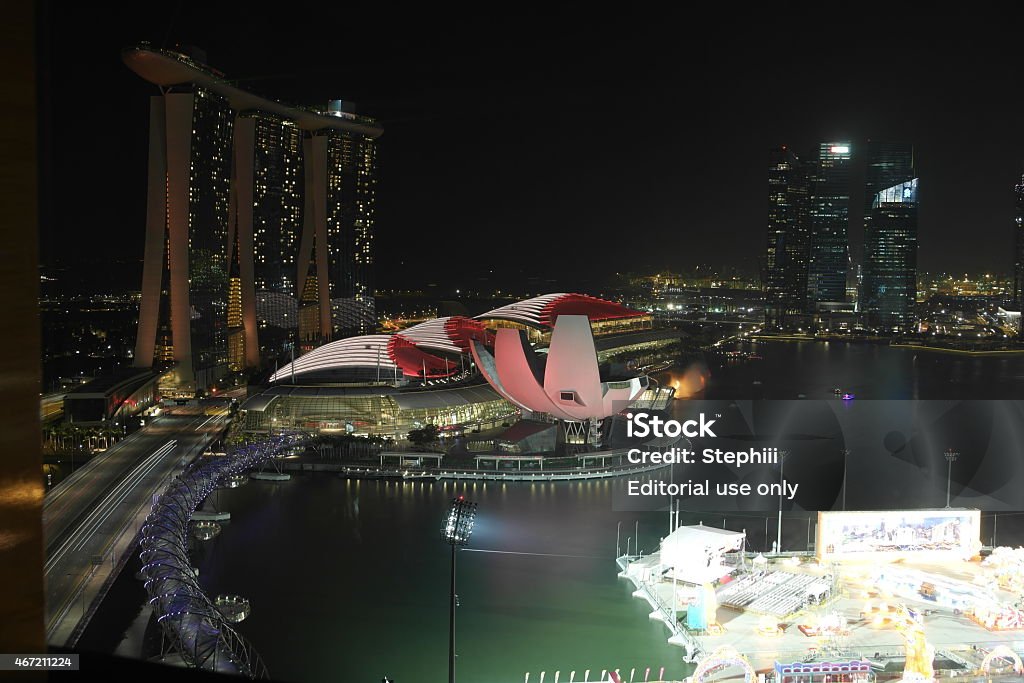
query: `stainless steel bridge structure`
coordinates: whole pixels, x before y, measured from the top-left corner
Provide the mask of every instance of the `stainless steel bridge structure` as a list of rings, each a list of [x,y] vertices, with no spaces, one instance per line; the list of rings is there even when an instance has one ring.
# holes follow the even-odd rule
[[[308,437],[297,434],[284,434],[238,448],[226,456],[198,460],[175,479],[155,503],[140,533],[140,555],[147,593],[165,637],[187,665],[196,668],[257,678],[268,678],[264,664],[250,643],[237,633],[200,586],[197,573],[189,559],[190,525],[193,514],[211,492],[226,478],[249,471],[283,450],[296,446]]]

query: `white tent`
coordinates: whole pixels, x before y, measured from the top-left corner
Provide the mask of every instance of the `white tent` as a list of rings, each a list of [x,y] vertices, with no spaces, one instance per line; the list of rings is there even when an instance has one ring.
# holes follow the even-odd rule
[[[722,563],[724,553],[743,549],[745,533],[699,525],[697,526],[680,526],[661,542],[660,563],[680,581],[700,584],[720,578],[731,570]]]

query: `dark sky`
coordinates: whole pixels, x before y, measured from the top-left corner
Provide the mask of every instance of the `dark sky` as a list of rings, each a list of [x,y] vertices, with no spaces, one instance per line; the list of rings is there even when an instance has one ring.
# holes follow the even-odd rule
[[[126,4],[124,12],[81,3],[53,3],[42,11],[40,43],[43,84],[43,262],[86,263],[138,287],[131,267],[105,268],[113,259],[139,259],[142,253],[149,85],[121,64],[120,48],[145,39],[156,45],[195,44],[207,50],[209,63],[251,90],[287,101],[321,104],[331,97],[351,100],[383,122],[377,232],[378,287],[467,283],[493,267],[498,284],[529,274],[555,275],[568,285],[588,272],[680,268],[696,264],[733,265],[755,273],[764,242],[767,149],[782,142],[809,151],[824,140],[873,138],[915,142],[921,187],[920,265],[927,270],[1010,270],[1014,184],[1024,167],[1024,113],[1017,18],[997,14],[948,17],[936,27],[914,13],[856,5],[860,18],[883,11],[884,20],[858,25],[782,3],[738,26],[735,16],[615,17],[601,21],[578,14],[550,15],[546,9],[512,19],[457,15],[357,14],[341,3],[285,3],[279,15],[265,13],[255,4],[169,2]],[[858,216],[862,199],[855,186],[851,209]]]

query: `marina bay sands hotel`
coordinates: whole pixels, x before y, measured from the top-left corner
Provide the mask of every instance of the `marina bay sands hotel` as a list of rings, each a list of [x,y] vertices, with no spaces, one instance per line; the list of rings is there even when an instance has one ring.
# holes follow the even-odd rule
[[[174,367],[174,385],[184,393],[204,389],[229,372],[258,366],[262,358],[277,355],[292,345],[309,349],[334,338],[373,332],[376,320],[372,277],[376,155],[375,142],[384,130],[374,120],[356,115],[349,104],[335,100],[322,109],[301,108],[258,97],[239,88],[207,65],[198,50],[189,54],[143,46],[123,50],[123,60],[135,73],[160,88],[150,101],[147,215],[141,304],[134,364],[139,367]]]

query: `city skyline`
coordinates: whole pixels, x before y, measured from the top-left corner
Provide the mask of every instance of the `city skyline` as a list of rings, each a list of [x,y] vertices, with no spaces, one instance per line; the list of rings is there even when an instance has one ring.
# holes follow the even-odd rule
[[[1019,463],[1024,431],[1024,134],[1016,21],[976,32],[974,6],[943,34],[924,8],[902,5],[842,14],[795,2],[743,9],[742,20],[616,16],[610,31],[577,8],[546,7],[520,17],[298,3],[281,6],[182,3],[96,8],[38,2],[24,40],[38,94],[12,87],[14,127],[14,190],[29,207],[11,214],[14,294],[12,368],[12,415],[29,433],[12,442],[8,546],[13,571],[9,650],[7,667],[69,668],[139,679],[219,674],[310,683],[337,678],[385,681],[454,680],[721,683],[740,675],[766,683],[840,681],[1024,678],[1024,472]]]
[[[637,243],[638,265],[656,269],[697,262],[736,266],[755,273],[763,253],[763,149],[784,142],[802,150],[821,140],[913,140],[925,201],[920,212],[921,269],[1010,271],[1015,186],[1024,156],[1021,134],[1012,122],[1017,92],[1004,88],[1012,63],[1001,59],[1000,42],[969,39],[951,49],[937,38],[892,48],[883,60],[866,46],[827,55],[802,76],[766,78],[764,71],[794,57],[795,47],[782,47],[762,64],[749,60],[766,38],[712,33],[684,45],[658,43],[642,58],[613,61],[596,53],[593,63],[566,61],[574,46],[542,35],[528,54],[512,58],[502,37],[491,45],[472,37],[430,50],[416,37],[396,29],[380,45],[402,44],[419,56],[413,67],[394,56],[379,59],[372,38],[344,28],[346,60],[313,41],[278,33],[274,49],[236,49],[212,25],[190,20],[188,8],[176,19],[153,15],[118,19],[82,44],[73,11],[56,16],[44,56],[51,68],[49,95],[44,95],[44,124],[55,136],[44,148],[44,168],[53,169],[48,191],[67,186],[71,201],[44,210],[43,263],[139,258],[143,251],[139,231],[145,213],[138,169],[145,165],[145,116],[138,101],[149,91],[118,63],[120,47],[148,38],[157,45],[196,44],[207,49],[210,63],[244,86],[292,102],[350,99],[389,128],[388,141],[380,148],[383,185],[378,214],[378,285],[453,284],[489,273],[518,280],[525,253],[540,274],[550,270],[561,253],[582,248],[597,267],[613,268],[619,245]],[[436,248],[439,233],[446,245],[469,245],[482,234],[543,235],[544,249],[522,239],[489,256],[491,269],[472,264],[459,269],[433,269],[423,256]],[[104,88],[110,106],[54,126],[66,99],[79,99],[83,88]],[[881,65],[912,53],[919,67],[908,89],[874,76]],[[82,133],[101,122],[120,131],[117,166],[94,153],[100,141]],[[88,198],[104,175],[116,180],[121,201],[99,210]],[[861,253],[863,202],[855,197],[850,205],[852,254]],[[98,222],[113,238],[99,243],[78,225]],[[270,29],[253,18],[241,27],[259,43]],[[762,106],[784,81],[788,99],[783,107]],[[637,122],[608,139],[604,120]],[[67,182],[86,156],[96,172]],[[837,76],[836,87],[810,77],[827,72]],[[573,264],[560,265],[567,278],[581,274]],[[571,239],[582,229],[590,236],[582,245]],[[480,52],[480,59],[459,60],[466,52]],[[854,185],[865,172],[853,164]],[[84,64],[66,70],[72,56]],[[564,69],[546,70],[544,64],[565,64]],[[89,71],[88,84],[74,74]]]

